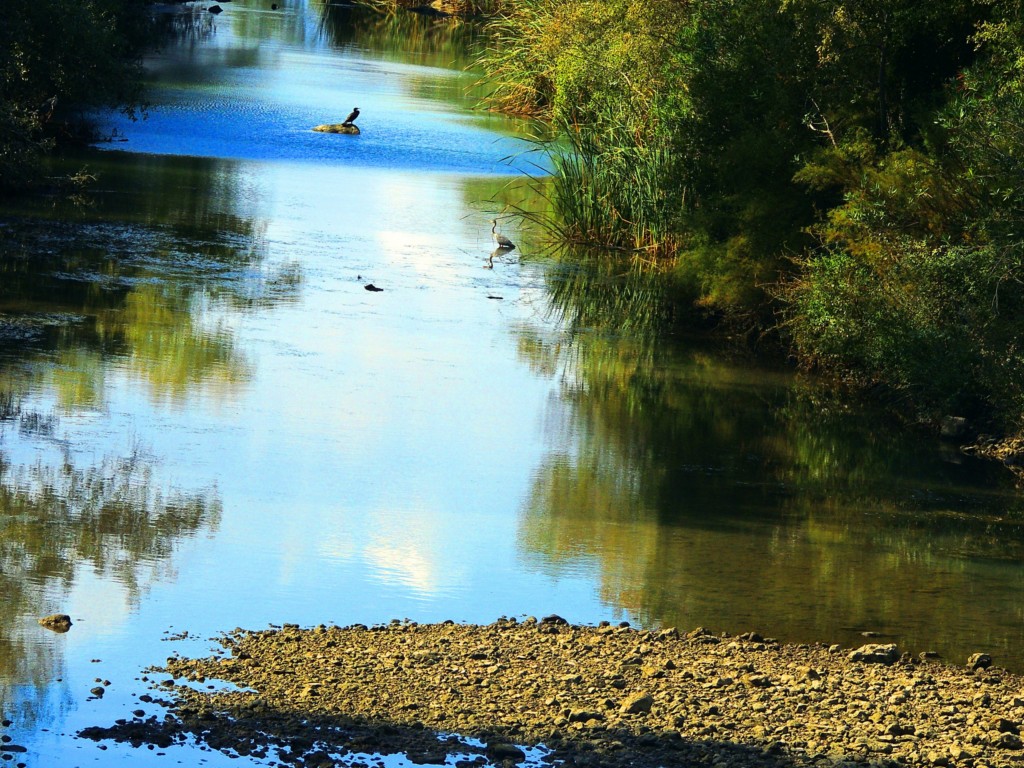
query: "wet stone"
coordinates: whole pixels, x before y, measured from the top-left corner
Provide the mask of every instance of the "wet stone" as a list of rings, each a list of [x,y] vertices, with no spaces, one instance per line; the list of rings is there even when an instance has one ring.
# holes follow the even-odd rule
[[[65,633],[69,631],[72,625],[71,617],[68,614],[50,614],[45,617],[38,619],[38,623],[45,628],[58,633]]]
[[[988,654],[980,653],[974,653],[967,659],[967,667],[972,670],[986,669],[992,665],[992,658]]]

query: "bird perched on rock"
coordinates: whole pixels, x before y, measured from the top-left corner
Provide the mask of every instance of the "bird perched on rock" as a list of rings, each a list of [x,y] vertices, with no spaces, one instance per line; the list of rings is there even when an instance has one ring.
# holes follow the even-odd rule
[[[353,110],[346,118],[343,122],[343,126],[344,125],[352,124],[359,115],[360,111],[358,107],[354,107]]]
[[[499,248],[509,250],[514,249],[516,246],[509,238],[496,231],[497,221],[495,218],[492,222],[492,236]]]

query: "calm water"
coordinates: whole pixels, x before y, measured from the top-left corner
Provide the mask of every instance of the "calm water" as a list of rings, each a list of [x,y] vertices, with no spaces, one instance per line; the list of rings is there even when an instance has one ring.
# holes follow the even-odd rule
[[[488,268],[491,219],[511,204],[536,205],[520,171],[532,166],[515,124],[474,110],[474,75],[465,73],[467,33],[410,16],[387,20],[283,0],[281,10],[250,0],[179,28],[179,39],[151,61],[157,105],[145,123],[110,118],[120,140],[81,159],[100,180],[81,205],[49,201],[10,203],[0,216],[0,710],[30,766],[145,763],[149,754],[72,738],[81,726],[106,725],[138,708],[142,670],[175,652],[202,654],[219,631],[278,623],[373,623],[399,618],[488,622],[502,615],[559,613],[577,622],[623,619],[642,624],[763,632],[789,640],[860,644],[862,630],[884,633],[909,651],[935,650],[956,661],[979,649],[1023,671],[1024,505],[1003,469],[965,459],[949,446],[890,427],[879,414],[841,407],[791,374],[724,361],[680,340],[652,337],[656,290],[624,269],[573,268],[542,257],[509,217],[503,229],[523,247]],[[360,137],[314,134],[311,125],[338,121],[356,104],[362,109]],[[164,760],[234,766],[255,763],[174,747]],[[64,636],[39,628],[36,618],[55,611],[71,613],[76,625]],[[89,695],[97,680],[110,680],[102,700]]]

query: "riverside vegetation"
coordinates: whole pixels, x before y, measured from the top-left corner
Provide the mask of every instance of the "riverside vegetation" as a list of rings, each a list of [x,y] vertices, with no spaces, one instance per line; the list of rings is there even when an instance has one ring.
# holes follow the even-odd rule
[[[163,669],[171,679],[145,678],[157,693],[138,696],[143,707],[113,726],[87,728],[79,736],[166,748],[190,738],[232,756],[242,755],[298,766],[364,765],[370,754],[403,752],[416,764],[520,764],[527,755],[543,764],[643,768],[667,765],[763,766],[1007,766],[1021,763],[1024,682],[977,653],[962,667],[900,653],[895,645],[867,645],[853,652],[825,645],[784,645],[753,632],[734,637],[698,630],[634,630],[627,625],[573,626],[555,615],[540,619],[501,619],[490,625],[429,624],[393,621],[389,625],[303,628],[292,625],[260,631],[236,630],[220,638],[223,650],[208,658],[170,657]],[[167,717],[153,714],[155,703],[172,707]]]
[[[149,0],[5,0],[0,28],[0,192],[10,193],[38,183],[42,172],[39,158],[59,140],[90,138],[87,111],[97,108],[121,108],[132,112],[142,104],[141,55],[155,40]]]
[[[805,368],[816,368],[883,393],[902,411],[933,423],[952,413],[1004,434],[1024,428],[1024,354],[1017,337],[1024,293],[1022,149],[1024,140],[1024,18],[1017,0],[961,0],[939,4],[870,0],[517,0],[490,22],[492,41],[482,58],[498,109],[549,119],[560,129],[561,144],[550,145],[556,168],[549,228],[559,241],[621,250],[671,285],[672,317],[780,344]]]

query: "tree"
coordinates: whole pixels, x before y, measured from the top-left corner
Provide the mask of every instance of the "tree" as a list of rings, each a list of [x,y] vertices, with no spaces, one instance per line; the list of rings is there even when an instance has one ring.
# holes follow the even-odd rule
[[[141,99],[140,56],[149,39],[150,19],[145,0],[7,0],[4,10],[5,20],[0,29],[0,189],[15,188],[30,178],[35,157],[56,137],[70,135],[82,124],[86,110],[101,107],[135,107]]]

